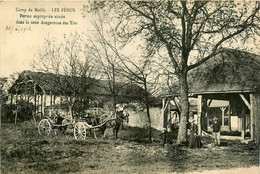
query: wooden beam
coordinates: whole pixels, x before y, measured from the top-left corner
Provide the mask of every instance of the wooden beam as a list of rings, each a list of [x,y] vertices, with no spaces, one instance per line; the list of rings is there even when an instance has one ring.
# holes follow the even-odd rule
[[[252,97],[253,98],[252,103],[253,116],[254,122],[253,121],[254,133],[254,139],[259,146],[260,142],[260,94],[258,93],[254,93]]]
[[[50,106],[52,106],[52,101],[53,95],[52,97],[52,92],[50,90]]]
[[[170,99],[167,99],[164,109],[165,111],[168,106]]]
[[[165,106],[164,107],[164,128],[168,129],[167,128],[168,120],[168,114],[169,110],[167,108],[169,104],[170,100],[169,98],[166,98]],[[167,111],[167,113],[165,113],[166,109]]]
[[[239,94],[239,95],[244,102],[246,106],[247,106],[250,111],[251,109],[250,110],[251,107],[249,103],[243,94]]]
[[[42,115],[40,116],[44,116],[43,109],[43,94],[41,94],[41,113]]]
[[[207,100],[209,101],[207,104],[207,105],[209,108],[212,102],[212,99]]]
[[[180,112],[180,110],[179,105],[178,107],[176,100],[175,102],[175,98],[174,96],[173,101],[174,103],[179,112]]]
[[[224,114],[226,107],[222,107],[220,108],[222,112],[222,126],[224,126],[224,120],[225,112]]]
[[[250,107],[250,122],[251,124],[250,129],[250,133],[251,139],[253,142],[254,139],[254,135],[255,137],[254,132],[254,128],[255,126],[254,119],[253,104],[254,103],[253,100],[253,94],[250,94],[250,104],[251,102]]]
[[[228,123],[229,131],[231,131],[231,110],[230,103],[231,103],[229,100],[228,113]]]
[[[44,89],[43,92],[43,101],[42,106],[43,104],[42,109],[43,117],[45,115],[45,111],[46,101],[46,93]]]
[[[202,133],[201,128],[201,121],[202,107],[202,95],[198,95],[197,108],[197,117],[198,131],[198,135],[201,135],[201,131]]]
[[[162,108],[161,112],[162,110],[161,114],[163,119],[163,127],[166,128],[166,121],[164,116],[165,108],[165,98],[162,98]]]
[[[241,130],[241,136],[244,140],[245,137],[246,129],[246,106],[244,105],[242,105],[241,112],[242,127]]]

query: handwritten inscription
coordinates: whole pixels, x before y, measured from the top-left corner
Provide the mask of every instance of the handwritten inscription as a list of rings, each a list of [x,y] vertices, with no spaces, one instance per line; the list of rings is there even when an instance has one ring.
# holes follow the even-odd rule
[[[31,26],[24,27],[16,25],[11,25],[13,26],[6,26],[6,28],[5,29],[11,33],[13,32],[22,33],[26,32],[27,31],[31,31],[32,30]]]
[[[5,30],[10,32],[11,33],[15,32],[19,33],[23,33],[28,31],[32,31],[34,25],[40,25],[50,26],[57,25],[64,25],[68,26],[70,25],[74,26],[78,24],[78,22],[76,21],[71,20],[69,15],[76,12],[76,8],[66,7],[58,8],[54,7],[46,8],[40,8],[38,7],[32,8],[16,7],[15,9],[17,16],[17,18],[14,24],[9,26],[5,26]]]

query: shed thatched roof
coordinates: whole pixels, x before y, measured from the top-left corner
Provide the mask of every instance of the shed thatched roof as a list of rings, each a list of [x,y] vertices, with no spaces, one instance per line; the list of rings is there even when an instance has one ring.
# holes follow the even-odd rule
[[[81,95],[90,95],[94,96],[96,95],[107,96],[111,96],[111,92],[109,88],[108,81],[104,80],[100,80],[92,78],[80,77],[71,77],[63,75],[59,75],[50,73],[36,72],[29,71],[25,71],[20,73],[17,79],[14,83],[9,90],[9,93],[14,94],[34,94],[34,92],[41,94],[44,90],[47,94],[51,93],[57,95],[61,95],[65,93],[70,93],[76,91]],[[129,100],[140,100],[142,95],[139,95],[145,91],[140,87],[134,84],[122,83],[116,83],[117,95],[121,97],[126,98]]]
[[[188,74],[189,94],[206,94],[229,93],[233,93],[256,92],[260,92],[260,55],[253,54],[248,52],[231,49],[223,49],[223,52],[210,59],[198,67],[197,67],[189,72]],[[177,84],[176,83],[176,87],[163,93],[162,96],[178,95],[179,91]]]
[[[260,56],[255,54],[250,53],[233,49],[225,49],[224,52],[205,62],[205,63],[191,71],[189,74],[190,93],[229,93],[252,92],[260,92]]]

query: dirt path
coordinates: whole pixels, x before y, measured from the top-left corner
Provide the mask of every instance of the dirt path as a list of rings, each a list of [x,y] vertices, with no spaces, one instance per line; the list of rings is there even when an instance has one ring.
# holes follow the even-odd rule
[[[186,174],[260,174],[260,168],[256,166],[252,166],[254,167],[244,168],[229,169],[227,170],[208,170],[199,172],[185,173]]]

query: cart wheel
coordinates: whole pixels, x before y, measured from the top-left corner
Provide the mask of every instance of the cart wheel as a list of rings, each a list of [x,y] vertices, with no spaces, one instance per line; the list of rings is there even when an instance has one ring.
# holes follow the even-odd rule
[[[82,122],[79,122],[75,124],[74,129],[74,135],[75,139],[79,140],[77,139],[84,140],[86,137],[86,132],[87,134],[86,128]]]
[[[38,127],[38,131],[40,135],[47,136],[50,134],[51,130],[51,125],[48,119],[43,119],[39,122]]]

